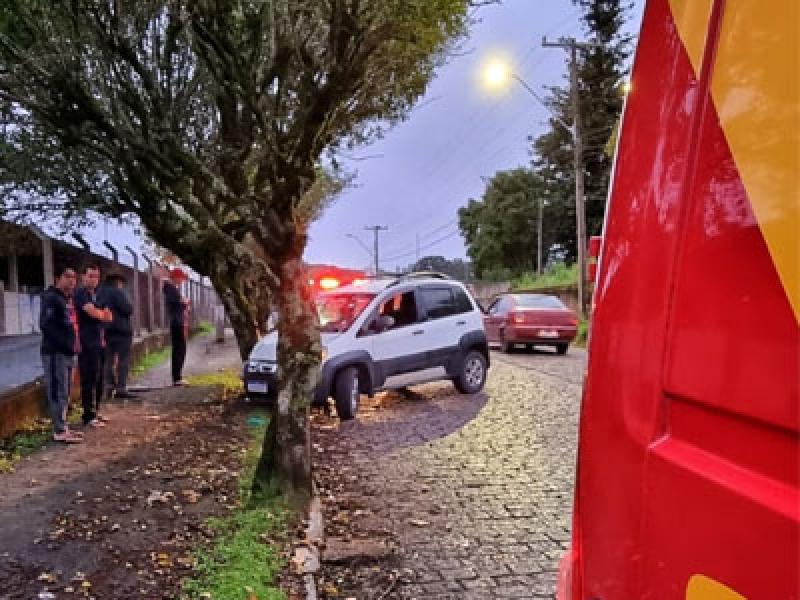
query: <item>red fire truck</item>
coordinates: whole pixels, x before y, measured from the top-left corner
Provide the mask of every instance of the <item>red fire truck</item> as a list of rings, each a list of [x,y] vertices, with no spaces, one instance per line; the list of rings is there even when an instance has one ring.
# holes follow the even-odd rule
[[[598,269],[587,375],[582,401],[571,551],[562,562],[558,594],[560,600],[735,600],[790,600],[800,598],[800,419],[798,390],[800,355],[800,58],[800,3],[795,0],[648,0],[622,125]]]

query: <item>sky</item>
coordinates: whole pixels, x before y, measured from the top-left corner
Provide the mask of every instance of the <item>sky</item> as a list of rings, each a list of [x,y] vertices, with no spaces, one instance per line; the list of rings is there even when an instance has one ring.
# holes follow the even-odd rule
[[[581,40],[580,11],[570,0],[504,0],[500,3],[477,9],[476,21],[455,57],[442,67],[406,121],[388,131],[382,139],[354,151],[341,161],[347,171],[357,173],[353,186],[344,192],[311,229],[311,238],[305,257],[307,262],[366,269],[372,266],[373,233],[363,228],[376,225],[389,227],[380,233],[380,268],[389,270],[415,263],[417,239],[419,235],[420,256],[441,255],[450,258],[465,258],[466,250],[457,226],[457,210],[472,198],[480,198],[486,182],[495,172],[530,164],[528,136],[543,133],[549,113],[517,82],[500,92],[489,93],[481,83],[481,70],[488,60],[500,57],[509,63],[514,72],[539,92],[547,85],[566,84],[565,51],[541,46],[542,37],[573,36]],[[103,220],[82,232],[96,253],[109,254],[102,245],[104,238],[121,247],[142,248],[142,241],[128,227]],[[637,34],[644,0],[634,0],[634,8],[627,29]],[[121,249],[121,259],[128,264],[131,258]]]
[[[408,266],[416,260],[416,242],[419,235],[420,256],[441,255],[451,258],[465,258],[466,250],[457,225],[457,210],[472,198],[480,198],[487,178],[496,172],[530,164],[527,136],[544,132],[548,113],[519,83],[500,92],[489,93],[480,82],[481,67],[498,54],[511,63],[513,71],[535,89],[566,83],[565,50],[541,47],[542,37],[573,36],[581,40],[580,11],[570,0],[504,0],[501,4],[480,8],[468,39],[463,43],[459,55],[442,67],[407,120],[389,131],[383,139],[354,151],[343,162],[346,169],[357,173],[354,187],[345,191],[312,228],[306,255],[307,262],[365,268],[372,264],[373,233],[364,226],[388,226],[379,235],[379,256],[382,270]],[[638,32],[643,0],[636,0],[627,30]]]

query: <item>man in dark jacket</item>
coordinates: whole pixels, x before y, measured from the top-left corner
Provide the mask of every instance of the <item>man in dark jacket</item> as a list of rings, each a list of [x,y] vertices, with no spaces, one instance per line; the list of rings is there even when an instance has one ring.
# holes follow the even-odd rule
[[[185,359],[188,334],[187,328],[188,324],[187,314],[189,301],[181,294],[179,287],[188,278],[181,268],[173,268],[170,272],[170,281],[164,282],[163,291],[168,314],[172,349],[172,377],[173,385],[186,385],[181,375]]]
[[[106,394],[108,398],[113,394],[117,398],[127,399],[137,397],[127,390],[127,381],[133,337],[133,332],[131,321],[133,306],[123,288],[126,280],[122,274],[112,273],[106,277],[105,284],[98,293],[98,300],[100,304],[112,311],[112,321],[105,326],[105,373],[104,378]]]
[[[100,278],[100,265],[90,261],[81,267],[81,285],[75,290],[74,302],[78,317],[80,349],[78,363],[80,374],[83,411],[82,419],[84,424],[94,427],[104,427],[106,419],[98,411],[103,395],[103,364],[105,348],[104,326],[113,319],[111,312],[100,304],[96,296],[96,292]]]
[[[58,266],[55,270],[55,285],[48,288],[42,296],[39,324],[42,335],[41,353],[48,407],[54,430],[54,440],[66,443],[76,443],[82,441],[82,436],[69,430],[66,420],[74,359],[78,347],[74,309],[72,305],[72,294],[76,285],[76,274],[73,268],[66,266]]]

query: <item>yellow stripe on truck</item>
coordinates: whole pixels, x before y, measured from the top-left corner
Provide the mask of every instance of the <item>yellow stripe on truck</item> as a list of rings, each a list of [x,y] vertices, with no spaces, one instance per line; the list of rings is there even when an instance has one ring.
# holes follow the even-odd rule
[[[712,75],[711,94],[724,133],[775,267],[793,310],[796,320],[800,321],[800,10],[800,1],[776,2],[760,0],[727,0],[722,8],[722,22]],[[668,0],[674,21],[697,77],[701,70],[713,0]]]
[[[706,41],[713,0],[669,0],[670,9],[679,34],[690,60],[696,77],[700,74]]]
[[[796,317],[800,322],[800,240],[797,235],[800,222],[800,42],[800,3],[757,0],[729,0],[725,5],[711,86],[713,99],[724,132],[768,248]]]

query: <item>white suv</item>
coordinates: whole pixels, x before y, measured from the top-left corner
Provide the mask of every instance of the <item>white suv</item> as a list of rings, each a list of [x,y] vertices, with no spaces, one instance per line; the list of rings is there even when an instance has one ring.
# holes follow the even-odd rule
[[[323,364],[313,403],[322,406],[332,395],[340,419],[352,419],[356,415],[361,394],[372,396],[378,391],[443,379],[452,380],[459,392],[471,394],[479,391],[484,387],[489,363],[489,353],[481,310],[461,283],[437,274],[411,274],[400,278],[371,280],[321,294],[316,298],[323,348]],[[276,332],[261,339],[253,350],[243,370],[248,396],[274,397],[277,391]]]

